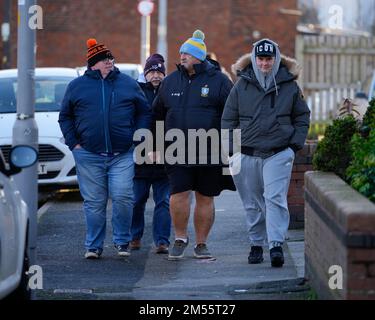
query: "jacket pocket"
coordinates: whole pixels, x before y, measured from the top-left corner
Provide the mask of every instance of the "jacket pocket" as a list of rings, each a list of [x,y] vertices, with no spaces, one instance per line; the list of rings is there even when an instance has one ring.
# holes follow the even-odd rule
[[[289,140],[293,134],[295,129],[292,125],[291,120],[289,116],[277,116],[277,121],[279,125],[277,132],[278,137],[280,140],[281,145],[287,145],[289,142]]]
[[[85,121],[80,120],[77,124],[76,122],[76,126],[75,130],[76,134],[79,139],[84,135],[85,131],[87,131],[88,128],[87,123],[83,122]]]
[[[239,120],[239,128],[242,130],[246,130],[252,122],[253,121],[253,117],[251,116],[247,117],[240,117]]]
[[[277,116],[277,120],[280,125],[291,125],[291,120],[289,116]]]

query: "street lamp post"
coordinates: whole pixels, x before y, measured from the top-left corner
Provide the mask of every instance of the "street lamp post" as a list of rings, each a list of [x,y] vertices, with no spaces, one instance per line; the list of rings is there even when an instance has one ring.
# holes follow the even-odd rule
[[[29,9],[35,4],[36,0],[18,0],[18,15],[19,19],[18,30],[17,66],[18,70],[17,99],[17,117],[13,129],[13,146],[20,145],[28,145],[38,149],[38,130],[36,122],[34,118],[34,103],[35,99],[34,86],[35,61],[36,41],[36,29],[29,26]],[[29,264],[33,265],[36,261],[37,218],[37,202],[38,196],[37,177],[37,163],[32,166],[24,169],[18,174],[14,176],[14,179],[23,199],[28,206],[29,212],[28,252]]]
[[[158,28],[158,38],[157,51],[162,55],[163,55],[165,61],[165,65],[168,66],[168,56],[167,35],[167,16],[168,0],[159,0],[159,7]]]
[[[143,0],[138,3],[138,10],[141,15],[142,15],[141,20],[141,64],[144,66],[147,58],[150,54],[150,49],[151,27],[151,14],[153,11],[154,7],[154,3],[150,0]]]

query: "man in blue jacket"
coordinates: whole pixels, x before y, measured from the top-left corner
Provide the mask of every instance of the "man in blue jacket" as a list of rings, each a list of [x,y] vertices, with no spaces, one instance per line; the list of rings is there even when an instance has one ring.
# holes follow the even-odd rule
[[[86,249],[85,258],[90,259],[98,259],[102,253],[106,229],[106,208],[109,196],[112,200],[112,214],[113,242],[119,256],[130,256],[129,243],[131,239],[130,229],[132,216],[133,202],[133,180],[134,172],[133,149],[133,134],[136,129],[149,127],[151,119],[150,107],[141,89],[135,80],[120,72],[114,65],[114,58],[109,50],[102,44],[98,44],[95,39],[89,39],[87,43],[88,49],[87,58],[88,68],[84,75],[74,80],[69,84],[63,100],[59,119],[59,123],[67,145],[73,153],[76,164],[77,174],[80,191],[84,201],[83,205],[87,226],[85,245]]]
[[[195,131],[216,133],[219,141],[220,131],[220,120],[227,97],[233,85],[229,78],[222,73],[220,69],[206,60],[206,50],[203,31],[197,30],[180,48],[180,57],[181,63],[176,71],[167,76],[162,83],[158,94],[153,104],[155,119],[164,121],[165,132],[182,132],[187,144],[178,146],[177,154],[185,153],[185,161],[175,163],[166,149],[165,158],[167,173],[170,185],[170,210],[175,232],[175,242],[168,255],[168,260],[178,260],[182,259],[189,240],[187,229],[190,213],[190,193],[194,190],[196,203],[194,213],[195,241],[194,256],[199,259],[213,258],[206,244],[215,217],[214,196],[218,196],[224,189],[236,190],[231,175],[222,175],[223,167],[220,161],[214,161],[215,157],[220,159],[220,150],[213,148],[215,141],[206,141],[207,145],[195,152],[196,156],[192,157],[192,148],[195,149],[194,142],[189,140],[189,132]]]

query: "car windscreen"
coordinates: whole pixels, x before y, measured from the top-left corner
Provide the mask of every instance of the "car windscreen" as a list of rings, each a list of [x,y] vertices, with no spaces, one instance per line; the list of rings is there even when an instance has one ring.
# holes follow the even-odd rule
[[[36,77],[35,86],[35,112],[40,112],[59,111],[67,87],[70,81],[74,80],[74,77],[52,77],[46,76],[44,77]],[[17,78],[0,78],[0,113],[15,113],[17,105]]]
[[[121,72],[131,77],[136,80],[138,79],[139,75],[139,73],[137,69],[123,69],[119,68],[120,72]]]

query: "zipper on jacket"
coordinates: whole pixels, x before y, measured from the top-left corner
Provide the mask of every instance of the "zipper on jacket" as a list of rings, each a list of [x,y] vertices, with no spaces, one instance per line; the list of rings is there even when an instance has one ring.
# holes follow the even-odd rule
[[[187,98],[188,100],[189,98],[189,94],[191,87],[192,80],[189,76],[188,81],[188,85],[183,89],[183,93],[185,93],[183,99],[186,99],[181,103],[186,106],[187,104],[185,102]],[[187,112],[186,108],[183,108],[183,112],[184,126],[185,128],[183,129],[187,129],[187,119],[186,115],[188,111]]]
[[[105,140],[105,144],[106,152],[109,153],[108,142],[108,133],[107,124],[106,117],[107,119],[105,104],[105,96],[104,83],[104,79],[101,79],[102,83],[102,102],[103,116],[104,128]]]

